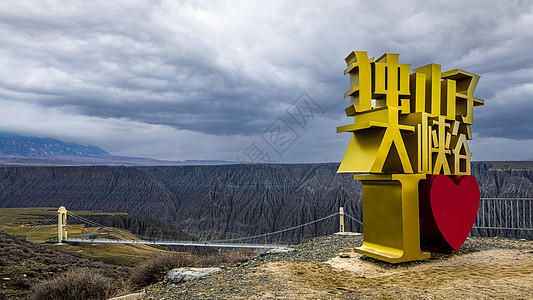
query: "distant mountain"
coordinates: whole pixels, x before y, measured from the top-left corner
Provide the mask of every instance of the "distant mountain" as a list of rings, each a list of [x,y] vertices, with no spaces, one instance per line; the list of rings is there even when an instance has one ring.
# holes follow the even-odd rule
[[[68,143],[52,138],[44,138],[21,136],[15,133],[0,132],[0,156],[14,156],[30,158],[55,158],[67,156],[72,157],[106,157],[111,156],[111,154],[96,146],[84,146],[72,143]]]
[[[234,164],[234,162],[217,160],[201,160],[169,161],[144,158],[116,156],[112,155],[108,152],[96,146],[86,146],[73,143],[67,143],[57,139],[51,138],[44,138],[21,136],[15,133],[0,132],[0,166],[76,166],[99,165],[109,165],[114,166],[118,165],[139,166],[156,166],[167,165],[171,166],[186,165],[215,165]]]

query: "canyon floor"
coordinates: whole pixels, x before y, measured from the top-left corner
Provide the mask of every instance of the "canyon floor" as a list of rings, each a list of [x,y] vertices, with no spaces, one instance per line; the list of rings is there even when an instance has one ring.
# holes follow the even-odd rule
[[[493,238],[469,238],[460,251],[447,254],[434,254],[431,259],[423,261],[404,263],[394,265],[367,258],[354,253],[352,249],[362,243],[362,237],[350,235],[333,235],[309,240],[286,249],[266,252],[255,258],[241,262],[233,266],[226,266],[222,271],[200,279],[178,284],[170,284],[160,283],[149,287],[142,292],[143,299],[458,299],[533,299],[533,241]],[[340,258],[339,253],[350,253],[350,258]]]

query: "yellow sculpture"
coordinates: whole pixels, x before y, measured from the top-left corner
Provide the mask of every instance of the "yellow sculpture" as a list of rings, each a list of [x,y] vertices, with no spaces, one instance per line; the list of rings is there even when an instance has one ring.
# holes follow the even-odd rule
[[[337,132],[351,132],[352,136],[338,172],[364,174],[354,176],[354,180],[361,180],[363,187],[363,207],[364,243],[355,252],[393,263],[429,258],[430,254],[420,250],[420,235],[418,193],[418,182],[430,174],[469,175],[471,154],[466,141],[472,139],[473,106],[483,105],[483,100],[472,97],[480,76],[460,70],[454,70],[441,73],[440,65],[430,64],[416,69],[410,74],[410,64],[399,64],[399,54],[385,54],[376,60],[368,57],[366,52],[354,51],[346,57],[347,68],[343,74],[350,74],[350,89],[344,96],[350,98],[350,106],[345,110],[347,116],[355,117],[353,124],[338,127]]]

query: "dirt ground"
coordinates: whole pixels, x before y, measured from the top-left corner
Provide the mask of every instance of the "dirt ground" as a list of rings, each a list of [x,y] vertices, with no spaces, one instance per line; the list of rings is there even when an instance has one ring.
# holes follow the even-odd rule
[[[312,298],[351,298],[412,299],[416,298],[433,299],[533,299],[533,251],[500,249],[479,252],[457,256],[445,260],[429,261],[413,266],[398,266],[378,264],[357,254],[351,254],[350,258],[336,257],[324,263],[288,263],[282,262],[270,263],[265,267],[266,272],[281,278],[286,292],[282,297],[295,299]]]
[[[227,268],[222,271],[201,279],[179,284],[170,284],[160,283],[150,287],[143,293],[143,299],[533,299],[533,241],[492,238],[469,238],[460,251],[448,254],[436,254],[431,259],[394,265],[362,256],[353,252],[353,245],[360,245],[362,237],[328,236],[315,239],[287,249],[269,253]],[[340,258],[339,253],[348,253],[350,258]]]

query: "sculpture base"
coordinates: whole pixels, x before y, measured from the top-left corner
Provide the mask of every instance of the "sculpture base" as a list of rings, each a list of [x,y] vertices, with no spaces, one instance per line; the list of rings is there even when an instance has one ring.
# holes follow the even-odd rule
[[[365,256],[395,264],[395,263],[399,263],[411,261],[422,260],[430,258],[431,254],[428,252],[418,251],[420,252],[406,253],[403,250],[370,243],[365,243],[365,241],[361,247],[354,248],[354,252]]]
[[[384,174],[382,175],[356,175],[353,179],[362,181],[363,203],[364,242],[362,246],[354,249],[356,253],[391,263],[396,263],[426,259],[430,257],[430,253],[421,251],[420,244],[419,200],[418,189],[419,180],[427,178],[422,174]]]

